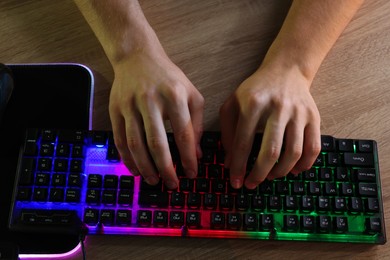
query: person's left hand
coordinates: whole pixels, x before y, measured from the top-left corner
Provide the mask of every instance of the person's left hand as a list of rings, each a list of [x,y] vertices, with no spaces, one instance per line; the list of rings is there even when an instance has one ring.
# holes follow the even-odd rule
[[[276,71],[265,68],[260,68],[240,85],[236,91],[226,100],[220,110],[222,141],[226,153],[225,162],[225,167],[230,169],[230,181],[233,188],[239,188],[244,184],[249,189],[253,189],[267,178],[272,179],[282,177],[291,172],[295,174],[310,168],[317,157],[321,149],[320,116],[316,105],[309,91],[311,83],[297,70]],[[258,131],[263,132],[261,148],[255,163],[249,175],[245,178],[248,157],[250,153],[255,135]]]

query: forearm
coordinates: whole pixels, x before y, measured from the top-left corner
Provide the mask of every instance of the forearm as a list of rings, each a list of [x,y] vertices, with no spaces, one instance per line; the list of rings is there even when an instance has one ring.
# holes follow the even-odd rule
[[[161,47],[154,31],[149,24],[145,17],[138,1],[136,0],[111,0],[107,1],[95,0],[74,0],[86,20],[102,45],[109,59],[112,64],[118,63],[130,55],[137,52],[142,52],[146,49],[154,49],[158,48],[161,52]]]
[[[331,48],[363,2],[363,0],[345,0],[341,1],[333,0],[322,0],[318,1],[308,0],[294,0],[280,32],[271,46],[263,62],[262,66],[270,66],[276,70],[285,69],[296,69],[300,72],[310,81],[312,81],[322,62]]]

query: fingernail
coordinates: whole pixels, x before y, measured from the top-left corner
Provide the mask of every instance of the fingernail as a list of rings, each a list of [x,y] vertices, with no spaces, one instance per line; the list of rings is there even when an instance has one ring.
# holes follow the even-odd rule
[[[256,184],[250,183],[246,183],[246,185],[245,185],[248,190],[253,190],[258,186]]]
[[[242,184],[241,180],[239,179],[233,179],[231,183],[231,184],[234,189],[238,189],[241,188]]]
[[[150,185],[156,185],[159,181],[159,179],[155,176],[150,176],[146,178],[145,177],[145,181]]]
[[[177,187],[177,183],[173,181],[167,181],[165,184],[168,189],[176,189]]]

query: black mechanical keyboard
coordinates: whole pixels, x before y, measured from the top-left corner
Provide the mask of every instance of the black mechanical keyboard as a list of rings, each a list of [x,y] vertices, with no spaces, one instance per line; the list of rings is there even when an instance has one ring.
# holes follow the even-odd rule
[[[198,176],[194,179],[186,178],[182,171],[178,153],[172,133],[167,133],[172,156],[180,182],[177,190],[168,190],[161,181],[157,186],[148,185],[139,177],[132,176],[121,161],[113,141],[112,133],[108,131],[45,129],[28,129],[21,149],[9,225],[11,230],[29,232],[79,232],[82,227],[89,234],[148,236],[169,236],[308,241],[384,244],[386,239],[377,146],[374,140],[341,139],[322,135],[322,150],[312,168],[295,176],[291,174],[272,181],[266,180],[253,190],[232,188],[229,183],[229,171],[223,167],[224,155],[219,132],[205,132],[201,141],[203,156],[199,161]],[[259,134],[255,140],[248,164],[249,169],[253,163],[259,150],[261,139]]]

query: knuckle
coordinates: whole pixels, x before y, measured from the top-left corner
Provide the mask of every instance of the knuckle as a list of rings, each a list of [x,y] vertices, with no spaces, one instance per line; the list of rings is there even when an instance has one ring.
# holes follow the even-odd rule
[[[317,156],[321,151],[321,144],[319,142],[315,142],[315,144],[314,142],[310,148],[309,153],[313,155],[313,156]]]
[[[265,156],[273,161],[275,161],[279,159],[281,147],[277,145],[275,145],[265,148],[264,153]]]
[[[147,137],[147,141],[149,149],[153,151],[159,151],[163,150],[164,146],[164,142],[161,138],[153,136],[152,136],[148,138]]]
[[[252,94],[254,95],[251,95],[246,99],[244,103],[240,103],[240,112],[244,115],[245,115],[249,112],[257,110],[262,103],[262,97],[261,97],[258,95]]]
[[[302,147],[298,145],[294,145],[288,152],[290,157],[294,160],[297,161],[302,155]]]
[[[193,140],[193,134],[188,131],[184,130],[182,131],[178,131],[180,132],[175,133],[175,136],[176,142],[183,144],[191,144]]]
[[[278,110],[282,110],[286,105],[286,101],[283,99],[277,96],[273,96],[271,100],[271,103],[272,107]]]
[[[172,83],[168,89],[167,87],[167,91],[165,94],[166,98],[172,102],[177,103],[181,101],[183,99],[184,95],[183,90],[183,86],[179,83]]]
[[[134,151],[139,149],[141,147],[141,143],[139,139],[134,137],[128,137],[127,140],[127,146],[130,151]],[[123,145],[124,147],[124,144]]]

